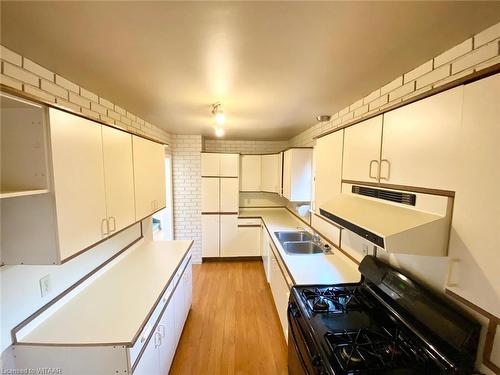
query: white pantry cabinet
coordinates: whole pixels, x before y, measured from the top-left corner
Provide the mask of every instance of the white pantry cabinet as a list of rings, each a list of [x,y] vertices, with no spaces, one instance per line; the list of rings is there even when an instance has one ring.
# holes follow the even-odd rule
[[[265,192],[269,192],[274,193],[281,194],[282,178],[282,152],[277,154],[267,154],[261,156],[261,190]]]
[[[201,182],[202,201],[202,205],[201,209],[202,213],[217,213],[221,210],[219,209],[220,203],[220,178],[214,177],[202,177]]]
[[[312,197],[312,148],[292,148],[285,151],[283,157],[283,196],[290,201],[299,201],[301,202],[310,201]]]
[[[241,155],[241,164],[240,191],[250,192],[255,191],[261,191],[261,155]]]
[[[163,145],[134,135],[132,136],[133,146],[134,175],[135,197],[135,215],[136,221],[140,220],[152,214],[165,206],[166,199],[165,160],[165,153]]]
[[[378,182],[378,174],[380,154],[380,148],[382,133],[382,123],[383,117],[380,115],[344,129],[344,143],[343,166],[342,178],[347,180]]]
[[[201,177],[238,177],[239,173],[239,154],[208,153],[201,153]]]
[[[450,269],[447,288],[495,316],[500,316],[500,274],[498,266],[498,245],[500,241],[500,166],[500,148],[498,143],[500,139],[500,73],[464,86],[462,130],[460,134],[460,155],[456,163],[460,166],[461,170],[456,189],[449,246]]]
[[[382,144],[380,167],[380,182],[392,184],[440,189],[455,190],[458,174],[464,173],[457,161],[462,153],[459,142],[462,123],[462,105],[464,85],[452,89],[399,108],[384,114]]]
[[[318,139],[314,148],[314,153],[313,157],[314,163],[314,198],[313,207],[315,212],[319,213],[319,209],[325,203],[333,199],[336,195],[341,193],[342,183],[342,162],[343,148],[344,132],[341,130]]]
[[[237,213],[239,210],[239,182],[237,178],[220,178],[220,203],[219,212],[226,213]]]

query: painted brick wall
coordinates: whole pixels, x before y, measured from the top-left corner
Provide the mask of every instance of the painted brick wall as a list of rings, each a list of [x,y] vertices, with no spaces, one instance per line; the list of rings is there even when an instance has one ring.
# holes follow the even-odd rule
[[[150,137],[167,143],[171,141],[170,134],[135,115],[125,109],[63,77],[12,51],[5,47],[0,45],[0,55],[1,67],[0,82],[5,85],[25,92],[45,101],[51,102],[75,112],[81,113],[87,116],[121,128],[133,133]]]
[[[319,123],[306,130],[293,138],[289,142],[289,146],[314,146],[313,138],[325,132],[373,114],[395,104],[403,102],[415,96],[469,74],[483,69],[500,62],[500,22],[493,26],[468,39],[408,72],[398,77],[334,114],[329,122]]]
[[[223,152],[232,153],[255,154],[279,152],[285,149],[288,145],[288,141],[252,141],[230,140],[222,140],[204,139],[204,151],[209,152]]]
[[[193,262],[200,263],[201,261],[201,165],[202,137],[199,135],[172,135],[172,149],[173,175],[174,227],[174,239],[191,239],[195,241],[192,248],[193,258]]]

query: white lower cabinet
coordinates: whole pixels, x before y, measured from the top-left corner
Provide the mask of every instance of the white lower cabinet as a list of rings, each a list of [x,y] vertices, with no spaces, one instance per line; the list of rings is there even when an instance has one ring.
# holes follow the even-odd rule
[[[220,244],[221,256],[226,257],[253,256],[260,256],[260,242],[261,228],[260,219],[249,221],[246,219],[238,219],[238,215],[220,215]]]
[[[270,260],[270,285],[273,297],[278,314],[283,330],[285,338],[286,340],[288,337],[288,329],[287,312],[289,293],[289,284],[281,265],[271,249],[269,254]]]
[[[202,216],[202,257],[220,257],[219,248],[219,226],[220,214],[206,214]]]
[[[262,259],[266,277],[266,279],[269,283],[270,279],[270,252],[271,254],[270,243],[271,239],[265,227],[263,226],[261,234],[261,251]]]
[[[192,296],[192,263],[190,258],[182,263],[172,281],[176,285],[172,295],[167,291],[161,301],[169,300],[159,317],[152,316],[146,326],[146,332],[149,324],[151,328],[149,331],[148,339],[144,339],[146,347],[143,352],[137,356],[135,369],[132,362],[130,365],[133,369],[133,375],[164,375],[168,374],[187,317],[191,306]],[[133,359],[131,351],[129,355]],[[138,340],[142,340],[141,336]]]

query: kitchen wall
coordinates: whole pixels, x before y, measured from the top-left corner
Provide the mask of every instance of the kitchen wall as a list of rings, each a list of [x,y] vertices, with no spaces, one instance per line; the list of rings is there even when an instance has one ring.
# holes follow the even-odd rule
[[[207,152],[222,152],[231,153],[254,154],[273,153],[283,151],[288,145],[288,141],[260,141],[234,140],[212,139],[204,139],[203,144],[204,148],[203,150]]]
[[[193,262],[197,263],[201,262],[201,163],[202,137],[198,135],[172,135],[172,163],[173,167],[174,237],[176,239],[191,239],[195,241],[192,247]]]

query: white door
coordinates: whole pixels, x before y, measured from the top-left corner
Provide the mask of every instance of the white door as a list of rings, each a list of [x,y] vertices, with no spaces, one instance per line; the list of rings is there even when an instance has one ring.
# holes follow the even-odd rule
[[[315,189],[314,198],[314,208],[319,214],[319,209],[328,201],[333,199],[336,195],[341,193],[342,167],[343,139],[343,131],[341,130],[318,139],[314,148],[314,158],[315,168],[314,185]]]
[[[219,246],[219,214],[211,214],[209,215],[202,215],[202,257],[220,257]]]
[[[174,322],[175,326],[174,333],[174,342],[176,347],[181,336],[185,321],[186,316],[184,283],[181,274],[181,278],[178,283],[173,297],[174,303],[174,313],[175,317]]]
[[[204,213],[218,213],[220,210],[219,193],[219,189],[220,179],[217,177],[202,177],[201,182],[202,202],[202,206],[201,211]]]
[[[238,215],[220,215],[220,252],[223,257],[237,256],[241,245],[238,240]]]
[[[500,148],[498,143],[500,139],[500,73],[464,86],[463,113],[463,126],[460,138],[460,157],[454,162],[461,168],[453,208],[452,228],[450,235],[449,257],[451,261],[448,287],[464,298],[496,316],[500,316],[500,278],[498,254],[498,245],[500,241],[500,166]]]
[[[101,130],[100,124],[55,109],[49,108],[52,159],[53,163],[53,179],[55,194],[60,256],[62,260],[99,241],[107,235],[104,169]]]
[[[110,225],[110,232],[118,231],[134,223],[135,219],[134,175],[133,168],[132,145],[132,135],[106,126],[102,126],[102,134],[106,198],[106,202],[107,214]]]
[[[133,149],[134,171],[135,200],[136,212],[136,221],[140,220],[150,215],[162,206],[158,204],[165,200],[163,192],[163,197],[159,197],[159,191],[158,184],[162,184],[164,192],[165,183],[164,168],[164,157],[161,156],[163,162],[159,163],[160,153],[159,145],[151,141],[136,136],[132,136]],[[158,173],[163,176],[163,182],[159,181]]]
[[[219,154],[220,159],[219,172],[219,176],[224,177],[239,177],[239,154]]]
[[[220,178],[220,212],[224,212],[237,213],[239,210],[239,183],[238,178]]]
[[[458,174],[462,172],[461,166],[457,161],[461,154],[459,140],[462,122],[463,85],[397,109],[384,114],[383,127],[383,134],[380,182],[393,184],[431,188],[455,190]]]
[[[133,372],[133,375],[163,375],[160,372],[159,353],[159,349],[161,337],[159,333],[155,331],[152,336],[145,349],[141,357],[137,366]]]
[[[176,346],[175,337],[175,321],[174,302],[172,298],[169,302],[158,325],[158,331],[161,336],[161,344],[159,347],[159,375],[167,375],[171,366],[175,351]]]
[[[241,186],[240,191],[261,191],[261,155],[241,155]]]
[[[272,154],[270,155],[262,155],[261,164],[261,190],[267,192],[280,193],[281,186],[280,182],[281,178],[281,158],[280,154]]]
[[[219,175],[220,154],[214,153],[201,153],[201,176],[208,177],[220,176]]]
[[[343,173],[342,178],[348,180],[378,182],[378,168],[380,156],[380,149],[382,134],[382,115],[380,115],[344,129],[344,144],[343,167]]]

